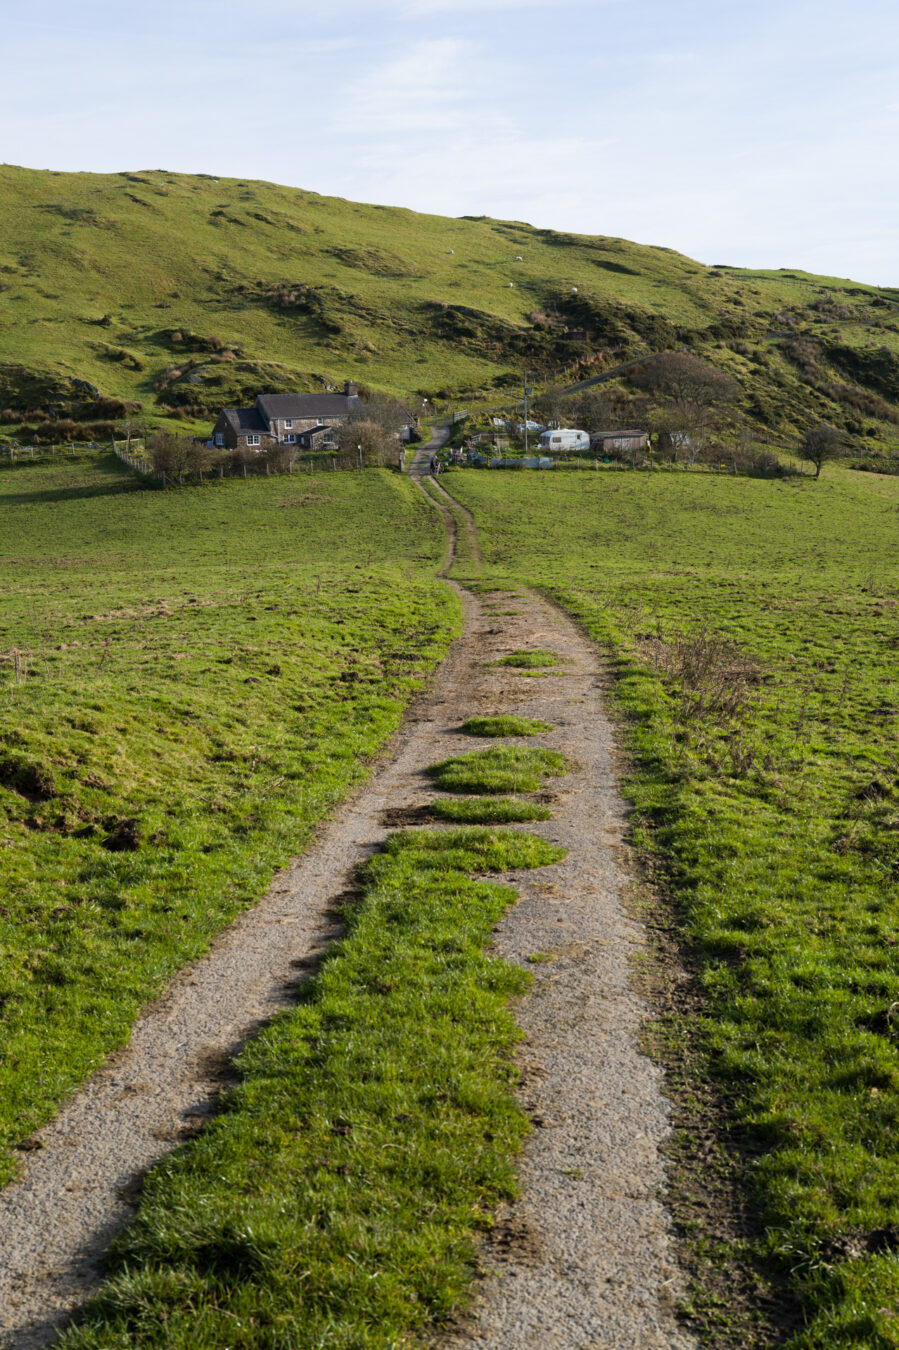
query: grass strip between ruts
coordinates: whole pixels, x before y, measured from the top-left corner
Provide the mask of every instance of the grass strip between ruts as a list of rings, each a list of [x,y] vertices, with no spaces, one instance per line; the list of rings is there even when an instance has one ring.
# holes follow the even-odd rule
[[[525,832],[473,829],[397,833],[365,869],[363,897],[346,910],[347,935],[299,992],[299,1006],[278,1018],[251,1044],[238,1061],[243,1079],[204,1134],[159,1164],[149,1178],[133,1228],[112,1247],[110,1283],[59,1343],[68,1350],[150,1346],[202,1350],[224,1347],[331,1347],[348,1350],[415,1344],[420,1331],[442,1321],[463,1300],[474,1265],[476,1232],[489,1226],[492,1206],[517,1191],[513,1159],[526,1130],[526,1118],[514,1099],[511,1052],[518,1035],[507,1001],[527,988],[527,974],[503,960],[489,959],[482,950],[492,928],[515,897],[512,889],[471,876],[546,865],[562,859],[565,851]]]
[[[430,766],[428,772],[441,790],[449,792],[487,794],[497,794],[536,791],[547,778],[565,773],[571,765],[563,754],[540,747],[524,747],[503,745],[480,751],[465,753]]]
[[[455,525],[454,556],[453,565],[457,576],[461,580],[464,573],[463,583],[468,589],[476,590],[481,568],[481,562],[473,545],[473,538],[465,512],[455,498],[440,489],[432,478],[425,475],[418,480],[425,493],[435,505],[447,511],[452,517]]]
[[[554,653],[545,649],[519,649],[493,663],[497,666],[504,666],[521,669],[534,669],[546,667],[554,667],[561,664],[560,658]]]
[[[494,716],[472,717],[462,724],[461,730],[468,735],[487,738],[494,738],[537,735],[552,730],[551,724],[543,721],[507,714]]]
[[[458,823],[481,824],[495,823],[501,824],[549,819],[551,813],[548,807],[540,803],[518,798],[501,796],[495,797],[487,796],[461,797],[454,798],[437,798],[430,805],[430,812],[439,819]]]

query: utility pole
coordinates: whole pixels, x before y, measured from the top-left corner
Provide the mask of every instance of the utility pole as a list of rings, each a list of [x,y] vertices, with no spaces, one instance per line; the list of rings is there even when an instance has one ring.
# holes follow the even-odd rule
[[[526,458],[528,454],[528,397],[532,390],[527,383],[527,375],[525,372],[524,381],[524,455]]]

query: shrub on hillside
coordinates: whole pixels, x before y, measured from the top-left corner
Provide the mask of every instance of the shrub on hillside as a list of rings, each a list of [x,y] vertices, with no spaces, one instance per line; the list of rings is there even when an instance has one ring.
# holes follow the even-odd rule
[[[698,457],[698,461],[711,467],[724,467],[740,475],[756,478],[783,478],[795,476],[800,472],[795,466],[784,462],[768,448],[751,443],[735,448],[724,448],[720,446],[707,447]]]
[[[59,419],[31,425],[22,424],[14,430],[15,437],[25,443],[32,443],[38,445],[49,445],[64,444],[72,441],[109,442],[118,432],[117,423],[110,421],[82,422],[69,419]]]

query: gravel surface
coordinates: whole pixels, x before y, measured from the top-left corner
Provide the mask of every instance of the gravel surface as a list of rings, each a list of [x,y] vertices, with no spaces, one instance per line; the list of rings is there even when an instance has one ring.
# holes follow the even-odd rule
[[[466,627],[425,698],[412,707],[385,763],[320,833],[317,843],[274,881],[265,899],[237,920],[138,1021],[129,1046],[97,1073],[41,1134],[23,1179],[0,1192],[0,1347],[29,1350],[53,1340],[53,1328],[99,1286],[104,1248],[130,1217],[144,1170],[202,1124],[240,1046],[271,1014],[289,1004],[302,964],[338,933],[329,908],[400,815],[426,804],[433,792],[423,770],[432,762],[478,745],[457,730],[468,716],[508,711],[552,722],[556,730],[534,740],[574,757],[580,767],[551,787],[553,819],[535,828],[571,851],[562,864],[511,877],[522,898],[497,931],[496,950],[519,963],[540,952],[554,959],[531,965],[535,986],[517,1010],[524,1032],[521,1096],[535,1126],[522,1158],[522,1198],[500,1218],[484,1254],[485,1271],[471,1313],[444,1344],[522,1350],[688,1347],[694,1344],[677,1325],[672,1305],[682,1291],[660,1196],[665,1182],[659,1147],[669,1127],[659,1072],[638,1050],[639,1025],[647,1011],[628,985],[629,960],[644,942],[640,927],[625,915],[619,896],[626,879],[617,862],[624,808],[614,785],[611,730],[601,707],[601,675],[596,654],[570,621],[536,596],[492,595],[483,604],[465,591]],[[488,663],[521,646],[549,647],[564,658],[563,666],[536,677]]]
[[[659,1150],[670,1129],[659,1069],[639,1051],[640,1026],[649,1011],[630,986],[630,963],[646,944],[641,926],[626,915],[621,896],[629,878],[621,867],[625,805],[616,791],[613,732],[603,710],[601,673],[596,653],[574,624],[538,597],[497,596],[502,608],[518,608],[519,616],[501,618],[502,632],[484,641],[484,655],[528,647],[547,648],[564,657],[564,664],[537,678],[510,670],[481,672],[472,691],[483,708],[552,722],[555,730],[532,741],[563,752],[578,763],[578,771],[552,782],[551,821],[529,827],[569,849],[568,858],[551,868],[511,875],[521,898],[497,929],[496,951],[531,970],[535,984],[516,1012],[526,1039],[519,1055],[522,1101],[534,1124],[521,1161],[522,1198],[501,1215],[482,1256],[485,1269],[472,1309],[457,1333],[440,1344],[482,1350],[662,1350],[684,1350],[696,1344],[675,1317],[675,1305],[684,1292],[662,1200],[666,1176]]]

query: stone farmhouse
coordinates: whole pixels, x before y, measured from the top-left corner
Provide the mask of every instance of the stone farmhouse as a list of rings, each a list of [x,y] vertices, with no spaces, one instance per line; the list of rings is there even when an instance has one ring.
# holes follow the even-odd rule
[[[211,444],[230,450],[245,449],[261,451],[276,445],[296,446],[305,450],[325,448],[332,444],[334,429],[344,423],[351,415],[364,413],[365,406],[354,383],[347,381],[343,393],[318,393],[293,395],[264,394],[258,395],[252,408],[222,410],[213,429]],[[400,439],[408,441],[415,428],[415,418],[397,405]]]

